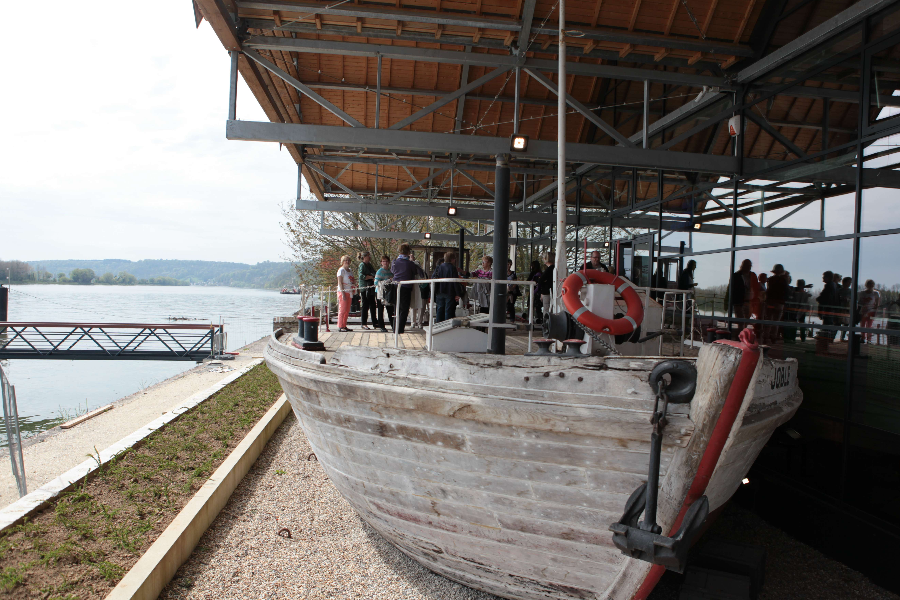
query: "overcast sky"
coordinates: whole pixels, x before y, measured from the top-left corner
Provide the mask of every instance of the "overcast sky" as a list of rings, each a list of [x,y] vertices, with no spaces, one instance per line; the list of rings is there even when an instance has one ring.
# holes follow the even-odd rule
[[[286,258],[279,206],[292,202],[296,192],[296,168],[289,154],[274,144],[227,141],[224,136],[227,113],[229,58],[207,22],[195,30],[190,0],[164,0],[149,5],[105,0],[88,5],[52,0],[42,5],[40,33],[23,24],[35,22],[34,6],[13,2],[3,14],[19,26],[7,28],[7,47],[15,49],[4,63],[6,87],[0,97],[0,109],[5,117],[0,174],[0,259],[36,260],[121,258],[135,260],[150,258],[222,260],[252,263]],[[767,271],[780,261],[798,277],[817,282],[825,268],[849,274],[849,241],[745,253]],[[900,281],[895,261],[897,236],[863,242],[863,274],[889,285]],[[900,227],[894,191],[866,191],[865,230]],[[853,196],[828,200],[826,235],[852,232]],[[716,285],[728,281],[727,255],[698,256],[700,285]],[[267,120],[255,99],[240,79],[237,117],[248,120]],[[817,202],[781,223],[780,227],[818,228],[819,214]],[[696,251],[727,246],[729,236],[694,235]],[[773,242],[772,238],[740,238],[739,245]],[[887,139],[872,151],[898,145],[898,140]],[[767,225],[787,210],[765,215]],[[898,160],[894,155],[871,167]],[[666,242],[677,246],[678,234]]]
[[[5,118],[0,165],[0,259],[32,260],[121,258],[134,260],[152,258],[222,260],[253,263],[284,258],[287,252],[280,227],[280,205],[293,199],[296,189],[296,168],[287,151],[275,144],[229,141],[224,138],[227,113],[229,57],[206,21],[196,30],[190,0],[162,0],[153,4],[103,1],[86,4],[52,0],[42,5],[40,30],[27,26],[38,17],[29,3],[10,3],[3,12],[12,26],[6,36],[7,47],[14,49],[4,62],[5,88],[0,96],[0,109]],[[265,121],[263,112],[242,80],[238,98],[238,118]]]

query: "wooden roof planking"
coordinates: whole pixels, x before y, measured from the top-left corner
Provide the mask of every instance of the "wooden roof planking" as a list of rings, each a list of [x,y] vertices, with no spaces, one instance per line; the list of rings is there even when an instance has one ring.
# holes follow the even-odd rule
[[[556,60],[556,3],[550,0],[416,0],[385,3],[350,1],[257,2],[225,0],[195,0],[227,49],[249,48],[366,127],[390,128],[463,86],[486,76],[522,45],[527,59]],[[852,5],[851,0],[567,0],[568,63],[640,69],[650,78],[650,124],[696,98],[703,88],[692,80],[679,84],[678,75],[699,76],[722,82],[722,90],[740,69],[808,31]],[[441,149],[390,154],[381,150],[306,146],[310,160],[301,168],[317,198],[325,200],[330,186],[338,195],[346,192],[327,182],[309,163],[358,195],[369,195],[377,193],[396,195],[433,173],[434,163],[419,167],[409,161],[448,162],[450,153]],[[746,122],[745,157],[784,160],[797,150],[807,153],[821,150],[824,100],[816,95],[816,88],[857,92],[859,78],[837,65],[831,74],[806,83],[810,92],[801,96],[779,95],[757,114],[794,148],[789,147],[749,118]],[[515,73],[511,69],[403,127],[407,131],[485,136],[504,138],[514,133]],[[643,116],[643,81],[615,76],[595,76],[577,71],[566,80],[566,92],[625,137],[640,136]],[[348,123],[262,66],[241,55],[239,70],[271,122],[350,127]],[[520,132],[535,140],[556,141],[556,95],[524,68],[520,77]],[[651,149],[666,143],[669,151],[730,155],[731,138],[720,123],[691,135],[682,135],[700,122],[695,117],[664,130],[651,139]],[[459,162],[471,161],[466,173],[454,177],[453,192],[457,199],[491,201],[493,163],[470,156],[459,156]],[[385,54],[381,59],[381,101],[376,98],[379,58],[355,53],[360,44],[374,50],[385,47],[468,52],[476,64],[407,59]],[[854,138],[856,127],[855,102],[830,99],[830,147]],[[618,142],[580,113],[569,109],[566,141],[611,146]],[[584,195],[582,208],[616,206],[632,169],[619,167],[616,177],[617,194],[611,194],[613,174],[596,176],[596,197]],[[530,163],[529,193],[556,180],[551,163]],[[434,178],[429,190],[412,190],[403,197],[447,197],[450,173],[446,171]],[[656,197],[655,173],[646,172],[647,185],[637,185],[636,200]],[[680,182],[695,183],[687,173],[667,172],[665,192],[670,194]],[[730,93],[704,115],[728,109]],[[296,163],[303,162],[298,145],[286,145]],[[510,190],[514,197],[522,197],[520,181]],[[317,52],[312,43],[322,42],[327,48]],[[542,73],[556,85],[556,73]],[[382,159],[402,164],[372,164]],[[325,163],[322,152],[335,159]]]

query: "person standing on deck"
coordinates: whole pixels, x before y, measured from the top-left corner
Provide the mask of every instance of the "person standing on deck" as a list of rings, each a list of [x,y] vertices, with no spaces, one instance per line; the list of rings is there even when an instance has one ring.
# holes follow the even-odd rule
[[[351,274],[350,267],[351,258],[345,255],[341,257],[341,266],[337,272],[337,287],[339,307],[338,316],[338,326],[340,332],[348,332],[352,330],[347,327],[347,322],[350,310],[351,298],[356,282]]]
[[[410,246],[404,243],[400,245],[398,255],[391,265],[391,270],[394,282],[414,281],[417,275],[424,277],[424,273],[420,267],[410,260]],[[398,285],[396,320],[396,331],[400,334],[404,333],[406,323],[409,313],[414,284]]]
[[[393,329],[394,303],[387,303],[383,300],[386,285],[380,285],[384,282],[390,282],[393,276],[390,269],[391,263],[389,256],[383,255],[380,260],[381,268],[376,272],[374,282],[376,289],[376,298],[378,321],[378,325],[383,333],[387,332],[384,319],[384,310],[386,307],[389,320]]]
[[[539,280],[539,285],[542,304],[542,317],[546,318],[549,312],[551,304],[555,263],[556,257],[555,252],[548,252],[545,256],[545,269],[541,274]]]
[[[358,254],[358,260],[360,260],[357,270],[357,280],[359,283],[359,287],[361,299],[361,325],[362,329],[369,329],[367,322],[368,314],[371,313],[372,324],[374,328],[378,327],[378,322],[376,310],[376,297],[374,283],[376,273],[376,269],[371,265],[371,254],[367,251]]]
[[[839,301],[839,295],[837,286],[834,282],[834,273],[831,271],[824,271],[822,278],[824,286],[822,291],[816,299],[818,307],[818,314],[822,321],[822,324],[827,326],[837,324],[836,320],[837,316],[836,312]],[[820,330],[819,336],[834,339],[834,332],[830,330]]]
[[[852,282],[852,278],[846,277],[839,279],[840,275],[836,273],[835,278],[836,285],[841,285],[838,289],[838,301],[841,313],[840,320],[840,324],[847,326],[851,326],[851,312],[850,307],[852,295],[852,291],[851,286]],[[847,332],[843,330],[839,334],[839,340],[842,341],[847,337]]]
[[[490,308],[490,284],[477,283],[473,285],[472,294],[479,307],[479,312],[485,314],[489,313]],[[494,259],[490,256],[484,256],[482,260],[482,266],[473,272],[472,276],[479,279],[487,279],[489,280],[493,278],[492,265]]]
[[[441,282],[435,284],[435,323],[452,318],[455,313],[456,302],[460,300],[462,293],[462,284],[458,282]],[[455,251],[449,251],[444,256],[444,262],[437,266],[432,275],[432,279],[456,279],[460,277],[456,266],[457,257]]]

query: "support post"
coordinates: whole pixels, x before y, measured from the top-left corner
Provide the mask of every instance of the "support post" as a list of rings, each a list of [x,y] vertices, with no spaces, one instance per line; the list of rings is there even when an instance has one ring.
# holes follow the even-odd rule
[[[228,118],[230,120],[236,120],[236,103],[238,76],[238,64],[240,52],[236,51],[231,51],[230,81],[229,86],[229,95]]]
[[[467,270],[468,266],[467,261],[464,261],[464,251],[465,229],[462,227],[460,227],[459,232],[459,249],[458,268],[465,270]]]
[[[380,117],[381,89],[382,69],[382,56],[380,53],[377,58],[376,87],[376,106],[375,125],[375,129],[379,129]]]
[[[521,69],[516,66],[515,73],[515,82],[514,105],[513,134],[517,134],[519,125],[520,115],[520,75]]]
[[[565,22],[565,0],[559,0],[558,59],[558,68],[559,76],[558,83],[557,128],[558,132],[557,149],[557,181],[556,260],[552,304],[554,312],[561,310],[559,299],[563,280],[566,276],[566,134],[566,100],[567,92]]]
[[[649,80],[644,80],[643,93],[644,93],[643,112],[643,129],[642,131],[643,147],[645,149],[649,148],[648,139],[649,113]]]
[[[493,243],[493,279],[506,279],[507,261],[509,257],[509,169],[508,156],[504,154],[499,154],[496,160]],[[491,323],[495,325],[506,323],[506,306],[507,286],[502,284],[494,284],[492,288],[493,294],[491,300]],[[490,354],[505,354],[505,342],[506,330],[502,327],[493,327],[491,331]]]

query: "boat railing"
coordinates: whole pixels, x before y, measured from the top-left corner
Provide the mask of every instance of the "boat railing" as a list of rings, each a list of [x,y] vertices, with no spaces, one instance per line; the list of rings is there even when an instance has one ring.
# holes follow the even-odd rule
[[[497,285],[524,285],[529,287],[528,300],[527,298],[529,319],[528,326],[528,352],[532,351],[532,344],[534,320],[534,312],[531,305],[533,301],[533,289],[538,282],[500,279],[443,278],[439,279],[419,279],[397,282],[397,307],[395,311],[394,336],[394,347],[399,348],[399,330],[398,326],[400,286],[405,285],[426,284],[430,286],[428,331],[426,343],[426,350],[433,350],[434,341],[435,307],[435,283],[490,284],[490,299],[494,300]],[[499,327],[508,328],[507,324],[494,323],[491,317],[484,325],[488,331],[488,345],[486,349],[490,350],[493,329]],[[503,306],[504,314],[506,309]]]

